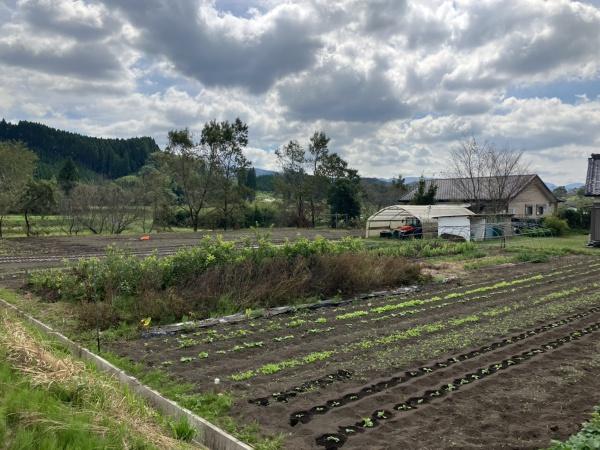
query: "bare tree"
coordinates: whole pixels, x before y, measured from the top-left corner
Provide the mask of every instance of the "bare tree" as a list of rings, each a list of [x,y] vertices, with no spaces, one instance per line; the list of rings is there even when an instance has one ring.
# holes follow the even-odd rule
[[[294,204],[296,226],[301,227],[307,226],[305,209],[305,205],[307,194],[307,174],[305,169],[307,157],[304,149],[296,140],[292,140],[275,151],[275,153],[283,173],[278,184],[278,189],[286,200]]]
[[[478,213],[482,207],[482,201],[486,198],[485,185],[484,179],[489,175],[488,170],[488,160],[490,148],[487,143],[479,144],[474,137],[467,140],[463,140],[457,148],[451,150],[451,163],[450,176],[456,178],[456,182],[460,191],[463,196],[462,200],[468,201],[472,202],[472,208]]]
[[[111,234],[120,234],[140,218],[144,210],[144,206],[135,200],[135,190],[123,187],[116,183],[111,183],[103,187],[103,200],[102,208],[105,212],[107,220],[108,229]]]
[[[525,175],[528,169],[523,160],[523,152],[514,150],[506,147],[500,148],[489,142],[480,143],[473,137],[462,141],[458,147],[451,151],[451,166],[450,175],[455,179],[463,200],[471,202],[472,209],[476,212],[480,212],[487,206],[491,212],[497,213],[507,211],[511,199],[524,187],[527,182]]]
[[[137,199],[137,192],[126,184],[112,182],[98,185],[79,184],[73,189],[68,203],[62,213],[66,217],[62,219],[71,232],[77,232],[83,229],[87,229],[96,235],[105,232],[112,234],[120,234],[141,218],[146,206]]]

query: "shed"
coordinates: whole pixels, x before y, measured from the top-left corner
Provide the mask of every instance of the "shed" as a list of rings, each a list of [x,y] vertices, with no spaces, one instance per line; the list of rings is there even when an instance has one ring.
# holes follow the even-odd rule
[[[600,247],[600,154],[592,154],[588,161],[588,168],[585,191],[586,196],[594,197],[594,203],[591,212],[591,219],[590,240],[588,245],[596,247]]]
[[[424,235],[431,235],[435,233],[438,235],[449,234],[462,237],[469,241],[471,237],[471,221],[476,215],[465,206],[461,205],[393,205],[382,209],[368,218],[366,226],[366,237],[379,236],[382,231],[394,230],[404,225],[413,224],[415,220],[419,221]]]

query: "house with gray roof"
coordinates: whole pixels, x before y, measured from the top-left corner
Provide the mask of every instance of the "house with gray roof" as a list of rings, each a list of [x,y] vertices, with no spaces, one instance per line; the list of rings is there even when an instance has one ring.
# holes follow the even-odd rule
[[[431,179],[425,180],[427,190],[431,184],[437,185],[436,203],[469,204],[472,211],[478,214],[486,214],[507,213],[519,218],[541,218],[556,213],[559,200],[546,185],[536,173],[526,175],[513,175],[505,177],[487,177]],[[407,193],[401,197],[400,204],[410,204],[417,190],[418,183],[414,183]]]

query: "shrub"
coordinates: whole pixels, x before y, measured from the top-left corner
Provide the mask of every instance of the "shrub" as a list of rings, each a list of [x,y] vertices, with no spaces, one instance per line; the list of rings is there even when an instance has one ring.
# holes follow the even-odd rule
[[[555,236],[560,236],[566,234],[569,230],[569,226],[567,223],[567,221],[556,216],[548,216],[543,219],[543,223],[544,227],[550,229]]]
[[[588,230],[590,226],[591,217],[590,210],[588,209],[579,208],[575,209],[571,208],[561,208],[559,211],[558,217],[565,220],[571,229],[575,229]]]
[[[380,288],[397,286],[418,281],[420,274],[420,266],[394,257],[360,253],[346,253],[335,255],[318,255],[287,257],[280,256],[259,261],[246,260],[230,266],[216,266],[190,280],[179,291],[193,309],[206,316],[215,311],[224,310],[231,312],[233,306],[238,312],[250,308],[278,306],[313,296],[326,297],[340,294],[347,296]]]
[[[154,323],[171,322],[180,319],[183,315],[208,316],[217,313],[243,311],[249,308],[276,306],[311,297],[347,295],[414,282],[420,277],[420,266],[398,257],[408,255],[426,256],[473,251],[473,244],[437,241],[409,243],[381,250],[368,250],[362,240],[353,238],[331,241],[321,238],[313,240],[302,239],[276,246],[257,233],[256,242],[247,242],[242,246],[219,239],[203,238],[197,246],[180,250],[174,255],[159,259],[156,254],[142,259],[117,249],[109,248],[105,259],[92,258],[80,260],[61,272],[49,271],[34,273],[28,280],[33,289],[49,297],[78,303],[81,322],[94,328],[97,320],[103,329],[119,322],[136,323],[143,317],[151,317]]]

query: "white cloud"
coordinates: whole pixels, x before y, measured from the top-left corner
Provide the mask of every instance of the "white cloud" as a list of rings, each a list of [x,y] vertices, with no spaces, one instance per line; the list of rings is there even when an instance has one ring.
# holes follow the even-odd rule
[[[571,100],[564,98],[560,87],[576,80],[600,83],[600,5],[596,2],[521,0],[510,5],[500,0],[376,0],[302,0],[295,2],[268,0],[241,2],[234,0],[21,0],[0,3],[0,84],[0,111],[9,120],[32,119],[65,129],[106,136],[152,135],[162,145],[169,129],[187,126],[198,132],[205,121],[241,118],[250,125],[250,145],[246,154],[258,167],[276,168],[272,150],[292,138],[304,142],[318,128],[332,136],[331,146],[365,175],[388,177],[397,175],[442,174],[450,147],[471,134],[524,150],[534,170],[556,183],[583,180],[586,155],[600,146],[600,102],[597,93],[582,91]],[[551,83],[556,87],[556,98],[516,98],[506,94],[516,87]]]

